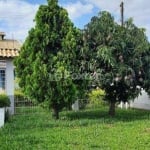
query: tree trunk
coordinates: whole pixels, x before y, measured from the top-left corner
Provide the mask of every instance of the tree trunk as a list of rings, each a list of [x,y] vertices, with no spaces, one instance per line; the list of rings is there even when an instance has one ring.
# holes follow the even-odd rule
[[[52,115],[54,119],[59,119],[59,112],[57,108],[53,108],[53,114]]]
[[[72,109],[72,104],[69,104],[68,106],[68,110],[71,111]]]
[[[109,114],[109,115],[113,117],[114,115],[115,117],[115,102],[114,101],[110,101]]]

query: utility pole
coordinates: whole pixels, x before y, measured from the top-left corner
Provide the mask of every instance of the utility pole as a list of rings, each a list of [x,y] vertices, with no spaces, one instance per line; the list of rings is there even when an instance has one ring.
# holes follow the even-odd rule
[[[122,1],[120,5],[121,17],[121,24],[123,28],[124,25],[124,3]]]

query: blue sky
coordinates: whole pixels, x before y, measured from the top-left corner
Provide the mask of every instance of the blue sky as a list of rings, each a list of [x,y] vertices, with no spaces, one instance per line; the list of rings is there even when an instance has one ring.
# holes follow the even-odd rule
[[[2,31],[6,32],[7,36],[7,38],[14,38],[23,42],[26,37],[30,28],[34,26],[34,24],[33,20],[38,9],[39,5],[48,3],[47,2],[47,0],[0,0],[0,31]],[[72,21],[77,27],[82,28],[89,22],[92,16],[97,15],[100,10],[106,10],[112,13],[118,23],[120,22],[120,4],[122,0],[58,0],[60,5],[67,9],[69,16]],[[146,28],[146,33],[150,40],[150,23],[149,19],[150,11],[149,6],[150,8],[150,1],[148,0],[123,0],[125,5],[125,18],[133,17],[134,21],[134,22],[137,26]]]

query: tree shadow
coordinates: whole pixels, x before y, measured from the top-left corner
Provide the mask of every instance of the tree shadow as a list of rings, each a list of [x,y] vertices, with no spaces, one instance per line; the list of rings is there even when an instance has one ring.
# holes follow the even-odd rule
[[[11,125],[11,132],[18,132],[18,130],[31,130],[36,127],[37,128],[38,128],[41,130],[45,130],[51,128],[60,128],[69,127],[67,128],[78,126],[80,127],[87,126],[94,124],[106,124],[110,125],[115,123],[118,122],[131,122],[139,120],[150,120],[150,111],[143,110],[131,109],[125,110],[117,108],[115,117],[110,117],[108,114],[108,107],[104,107],[106,108],[87,109],[76,112],[72,111],[67,111],[69,112],[63,111],[65,112],[60,113],[60,118],[59,120],[55,120],[51,118],[51,114],[49,112],[39,115],[35,116],[34,113],[32,116],[31,114],[29,115],[22,116],[22,115],[12,118],[10,122],[8,124],[8,128],[6,123],[5,130],[8,130],[10,127]],[[19,123],[22,122],[21,124]],[[16,124],[18,125],[13,125]]]
[[[96,109],[92,110],[92,109],[80,111],[78,112],[69,112],[65,114],[69,120],[85,119],[94,120],[98,119],[99,121],[101,120],[107,122],[111,122],[115,121],[114,122],[118,121],[127,122],[139,120],[150,119],[150,111],[146,110],[132,109],[124,110],[126,109],[121,109],[117,108],[116,111],[116,115],[113,117],[109,116],[108,113],[108,108],[103,108],[101,109]]]

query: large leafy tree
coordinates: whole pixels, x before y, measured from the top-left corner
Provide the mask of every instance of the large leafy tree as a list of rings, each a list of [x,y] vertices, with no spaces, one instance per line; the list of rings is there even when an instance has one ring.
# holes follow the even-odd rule
[[[143,63],[145,59],[144,55],[148,54],[149,49],[148,42],[143,29],[139,28],[133,24],[132,18],[125,22],[123,27],[117,24],[111,14],[105,11],[106,12],[101,12],[96,16],[91,19],[91,22],[86,25],[84,31],[84,35],[86,44],[85,44],[88,49],[90,55],[91,53],[90,59],[90,63],[93,63],[93,71],[97,78],[97,86],[101,86],[106,92],[105,98],[110,104],[109,113],[112,117],[115,113],[115,104],[118,102],[123,101],[125,102],[135,98],[139,93],[141,88],[144,84],[145,73],[144,69],[144,65]],[[148,65],[148,59],[145,63]]]
[[[147,51],[143,54],[142,58],[143,62],[144,74],[145,74],[144,87],[145,90],[148,94],[150,97],[150,44],[149,47],[149,51]]]
[[[81,31],[74,27],[72,23],[68,17],[67,11],[58,5],[58,0],[48,0],[48,5],[42,5],[40,6],[35,18],[35,27],[30,30],[29,34],[24,43],[21,49],[19,57],[15,61],[16,66],[17,74],[20,79],[20,85],[23,89],[26,95],[27,95],[31,98],[35,99],[40,102],[49,101],[49,105],[53,110],[55,119],[59,119],[59,112],[65,107],[72,104],[76,99],[79,94],[78,90],[79,86],[77,81],[72,78],[72,72],[77,70],[77,64],[76,60],[78,56],[75,54],[79,54],[79,47],[80,43],[81,37]]]

